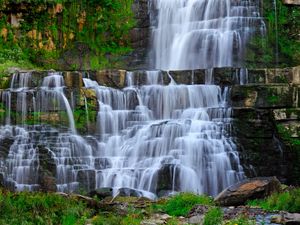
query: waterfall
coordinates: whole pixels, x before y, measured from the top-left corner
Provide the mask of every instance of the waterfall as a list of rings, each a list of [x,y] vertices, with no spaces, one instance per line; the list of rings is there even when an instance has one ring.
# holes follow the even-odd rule
[[[45,77],[42,84],[41,91],[39,94],[40,100],[40,107],[41,111],[49,111],[49,109],[54,110],[62,109],[63,108],[66,110],[69,122],[69,127],[72,133],[76,133],[75,123],[73,114],[71,106],[68,100],[63,91],[64,85],[64,81],[62,75],[58,73],[50,73],[49,75]]]
[[[240,164],[237,148],[231,136],[231,110],[228,100],[230,87],[214,85],[214,67],[231,66],[241,66],[247,40],[259,29],[263,29],[263,24],[254,0],[152,0],[150,4],[153,29],[151,57],[153,62],[153,69],[148,71],[132,71],[126,73],[126,87],[118,89],[106,86],[98,81],[104,78],[92,76],[83,79],[84,88],[80,88],[81,99],[86,115],[87,124],[89,124],[89,111],[88,97],[82,94],[85,91],[93,91],[93,101],[98,102],[97,109],[95,132],[83,136],[76,132],[73,111],[76,107],[76,100],[78,93],[65,87],[63,73],[49,72],[38,84],[31,73],[18,73],[12,76],[10,89],[4,90],[1,97],[6,109],[5,125],[0,128],[0,142],[9,138],[15,138],[8,150],[8,156],[2,161],[0,171],[4,176],[5,181],[19,190],[36,190],[40,188],[42,176],[41,151],[46,151],[54,169],[50,172],[55,178],[55,183],[58,191],[71,192],[83,189],[88,191],[103,187],[112,187],[115,194],[121,188],[132,188],[142,195],[153,198],[175,192],[186,191],[216,195],[224,188],[244,178],[243,168]],[[191,83],[182,85],[173,78],[171,70],[187,69],[192,70],[198,68],[205,68],[205,84],[197,84],[193,70]],[[244,84],[248,82],[248,69],[238,69],[235,75],[237,83]],[[55,127],[48,124],[42,124],[40,116],[55,115]],[[30,125],[26,124],[26,119],[34,113],[34,122]],[[67,116],[67,125],[64,124],[60,114]]]
[[[230,0],[151,0],[150,4],[152,23],[153,28],[152,35],[152,46],[150,56],[152,67],[165,70],[171,69],[176,70],[223,67],[242,67],[246,44],[253,34],[265,28],[264,22],[259,15],[259,9],[254,0],[240,0],[236,1]]]
[[[107,164],[97,170],[97,187],[111,187],[118,188],[127,187],[154,193],[161,191],[160,183],[163,176],[170,182],[167,191],[189,191],[214,195],[218,193],[224,188],[238,180],[243,178],[243,173],[235,147],[225,128],[230,119],[230,108],[226,108],[226,90],[223,94],[220,87],[213,85],[176,85],[172,84],[165,86],[161,84],[162,78],[160,71],[147,71],[146,85],[140,86],[134,86],[133,73],[129,73],[127,82],[130,86],[121,91],[100,86],[93,86],[97,90],[100,109],[98,116],[98,125],[101,138],[100,145],[100,152],[101,160]],[[135,108],[131,103],[135,102]]]

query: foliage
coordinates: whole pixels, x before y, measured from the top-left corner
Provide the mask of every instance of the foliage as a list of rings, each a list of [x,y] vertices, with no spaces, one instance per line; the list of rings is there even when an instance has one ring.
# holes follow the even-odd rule
[[[278,67],[295,66],[299,65],[300,59],[300,40],[298,35],[300,31],[300,9],[296,6],[286,5],[280,0],[276,0],[276,14],[275,10],[274,0],[268,0],[261,3],[262,6],[263,16],[265,20],[267,30],[265,36],[261,37],[261,33],[251,40],[247,54],[248,67],[273,67],[277,65]],[[278,57],[276,51],[277,47],[278,45]]]
[[[0,0],[0,47],[2,50],[0,54],[0,64],[7,61],[24,62],[32,63],[40,67],[47,69],[83,69],[90,68],[97,69],[105,67],[113,67],[120,62],[119,58],[123,55],[131,51],[129,44],[129,32],[135,23],[133,13],[131,9],[133,0],[82,0],[78,1],[66,0],[20,0],[16,1]],[[8,23],[7,11],[11,11],[16,15],[22,11],[22,19],[19,27],[14,27]]]
[[[55,194],[37,193],[30,193],[26,192],[16,193],[6,192],[2,190],[0,192],[0,209],[1,213],[0,224],[13,224],[27,225],[32,224],[36,225],[41,224],[63,224],[61,225],[85,224],[85,220],[89,217],[92,212],[91,210],[86,208],[85,204],[76,200],[72,199],[68,199],[61,196]]]
[[[293,133],[292,128],[288,127],[285,126],[281,124],[277,124],[277,130],[280,136],[285,142],[293,147],[300,147],[300,140],[297,138],[293,138]]]
[[[271,210],[269,211],[276,210],[283,210],[291,212],[299,212],[300,210],[300,188],[299,188],[289,191],[281,193],[275,193],[273,194],[269,197],[263,200],[253,200],[248,202],[248,205],[253,206],[258,206],[266,210]]]
[[[210,209],[205,216],[204,221],[204,225],[218,225],[222,223],[223,219],[223,213],[221,209],[217,207],[214,207]]]
[[[180,193],[172,197],[165,202],[156,206],[159,209],[165,212],[170,215],[175,216],[186,216],[193,207],[198,204],[205,205],[213,205],[213,199],[210,197],[202,195],[201,196],[193,194],[194,193]]]

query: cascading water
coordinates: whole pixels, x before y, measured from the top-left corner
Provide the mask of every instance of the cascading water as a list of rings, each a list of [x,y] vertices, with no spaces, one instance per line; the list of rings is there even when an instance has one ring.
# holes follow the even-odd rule
[[[177,70],[207,68],[222,67],[240,67],[242,64],[246,43],[253,34],[265,30],[265,25],[261,17],[259,17],[259,9],[256,4],[255,0],[240,0],[238,1],[228,0],[150,0],[151,16],[153,23],[153,41],[150,56],[152,67],[165,70]]]
[[[239,159],[235,149],[235,145],[227,135],[224,128],[230,117],[230,109],[228,109],[220,88],[214,85],[171,85],[166,86],[160,85],[162,78],[158,71],[149,71],[147,75],[147,85],[139,87],[134,86],[133,78],[134,74],[128,74],[128,82],[130,86],[121,91],[98,86],[93,87],[97,90],[100,107],[98,118],[98,124],[101,136],[100,149],[100,155],[107,165],[97,171],[97,187],[113,187],[117,188],[126,187],[156,193],[162,189],[161,184],[163,177],[169,181],[168,191],[190,191],[200,193],[208,193],[214,196],[223,188],[244,177],[243,171],[239,163]],[[136,98],[136,108],[130,105],[133,100],[132,96]]]
[[[246,0],[233,1],[211,0],[155,0],[150,2],[152,10],[152,20],[154,25],[152,57],[155,68],[171,70],[206,68],[204,85],[194,84],[194,74],[189,85],[176,84],[169,72],[155,71],[146,71],[143,78],[137,78],[141,72],[128,72],[126,76],[127,85],[123,90],[103,86],[90,78],[83,78],[84,89],[95,92],[98,105],[96,131],[88,136],[81,136],[76,133],[73,111],[77,104],[72,91],[70,95],[65,94],[63,75],[59,73],[49,73],[40,84],[31,85],[33,79],[30,73],[20,73],[13,76],[10,88],[2,93],[2,101],[6,108],[5,126],[0,127],[0,142],[6,139],[14,138],[5,161],[1,161],[0,173],[4,174],[5,181],[12,184],[19,190],[35,190],[40,188],[41,170],[40,159],[41,151],[47,152],[55,167],[53,173],[58,191],[77,191],[81,188],[88,190],[104,187],[112,187],[116,191],[124,187],[138,190],[139,194],[152,198],[158,195],[164,195],[175,191],[189,191],[214,195],[229,185],[244,178],[243,170],[240,164],[236,147],[230,136],[230,125],[231,110],[227,103],[229,88],[214,85],[213,67],[240,65],[245,45],[250,36],[255,32],[255,28],[264,29],[254,1]],[[54,128],[49,125],[41,125],[39,120],[34,120],[34,126],[26,125],[25,121],[31,113],[46,114],[65,114],[68,119],[68,129],[59,126]],[[236,71],[236,81],[242,84],[247,83],[248,75],[246,68]],[[89,105],[86,95],[83,100],[87,123],[89,123]]]

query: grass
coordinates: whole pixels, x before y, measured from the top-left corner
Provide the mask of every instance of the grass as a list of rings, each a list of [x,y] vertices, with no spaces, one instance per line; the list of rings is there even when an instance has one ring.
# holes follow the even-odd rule
[[[223,213],[221,209],[217,207],[214,207],[210,209],[205,216],[204,221],[204,225],[218,225],[222,223],[223,219]]]
[[[190,193],[180,193],[176,195],[167,200],[166,202],[156,205],[155,208],[164,212],[172,216],[187,216],[187,215],[192,208],[196,205],[206,205],[210,206],[213,205],[213,199],[210,197],[202,195],[201,196]]]
[[[222,224],[227,225],[254,225],[256,224],[255,221],[247,219],[248,218],[242,217],[241,217],[228,221],[227,221]]]
[[[84,203],[74,199],[65,198],[61,196],[55,194],[41,193],[35,193],[23,192],[17,193],[7,192],[0,189],[0,209],[1,215],[0,220],[0,224],[13,225],[17,224],[22,225],[29,225],[60,224],[62,225],[85,224],[86,219],[91,216],[92,210],[88,209]]]
[[[93,216],[92,223],[94,225],[139,225],[143,219],[143,216],[141,211],[139,210],[135,210],[131,209],[127,212],[129,213],[125,216],[121,216],[115,213],[111,213],[98,215],[94,217]]]
[[[263,200],[253,200],[248,202],[248,205],[253,206],[258,206],[264,209],[269,211],[278,210],[282,210],[290,212],[299,212],[300,210],[300,188],[298,188],[287,192],[279,193],[275,193],[273,194],[269,197]]]

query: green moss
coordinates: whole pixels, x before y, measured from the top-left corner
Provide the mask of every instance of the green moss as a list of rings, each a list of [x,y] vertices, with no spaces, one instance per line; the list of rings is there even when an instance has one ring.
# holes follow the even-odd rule
[[[275,104],[276,104],[280,101],[280,97],[275,95],[270,95],[268,96],[267,97],[267,102],[272,105]]]
[[[300,140],[297,138],[293,138],[292,136],[293,134],[292,129],[281,124],[277,124],[277,129],[278,133],[280,136],[285,142],[287,144],[298,149],[300,148]]]
[[[290,212],[299,212],[300,210],[300,188],[296,189],[294,189],[290,191],[281,193],[276,193],[271,195],[271,196],[264,200],[253,200],[248,202],[248,205],[253,206],[258,206],[266,210],[272,211],[273,210],[284,210]]]

